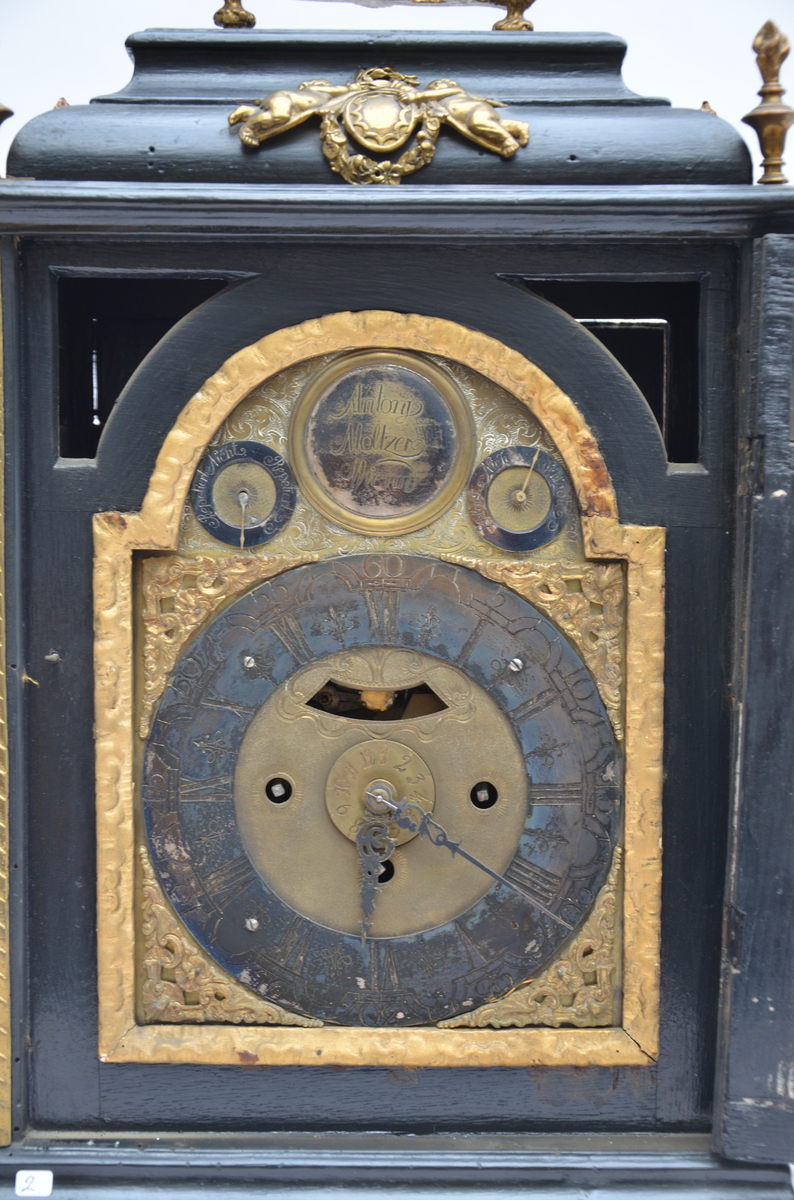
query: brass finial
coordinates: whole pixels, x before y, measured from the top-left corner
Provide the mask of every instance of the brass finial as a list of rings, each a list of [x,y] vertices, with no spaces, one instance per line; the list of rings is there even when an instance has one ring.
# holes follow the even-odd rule
[[[521,31],[532,31],[535,27],[525,16],[525,10],[531,6],[534,0],[496,0],[500,5],[504,5],[507,10],[505,17],[495,23],[493,27],[494,30]]]
[[[214,14],[214,24],[226,28],[254,27],[256,23],[256,17],[244,9],[242,5],[242,0],[224,0],[223,7]]]
[[[764,82],[759,94],[763,102],[742,119],[756,130],[761,147],[764,172],[759,182],[763,184],[784,184],[788,182],[781,169],[783,165],[783,152],[788,128],[794,123],[794,110],[781,101],[786,90],[779,83],[780,69],[789,52],[790,46],[787,38],[772,21],[767,21],[756,36],[753,46],[757,56],[757,62]]]

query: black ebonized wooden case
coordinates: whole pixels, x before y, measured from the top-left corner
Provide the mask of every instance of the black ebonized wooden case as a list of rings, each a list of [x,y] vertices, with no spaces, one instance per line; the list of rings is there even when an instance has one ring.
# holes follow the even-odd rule
[[[315,132],[259,152],[257,173],[228,175],[211,165],[198,177],[175,155],[158,177],[137,170],[131,154],[99,167],[94,147],[116,134],[85,132],[121,118],[116,104],[43,116],[19,137],[9,170],[40,179],[0,183],[7,454],[6,549],[12,800],[12,983],[15,1033],[15,1144],[0,1154],[0,1192],[20,1165],[52,1166],[74,1195],[135,1194],[180,1186],[188,1196],[211,1183],[218,1192],[276,1184],[370,1188],[579,1188],[696,1195],[788,1195],[787,1162],[794,1158],[794,1000],[790,981],[794,928],[790,545],[794,506],[791,436],[792,339],[794,339],[794,192],[749,186],[746,156],[727,131],[710,167],[698,148],[645,178],[630,158],[631,138],[617,146],[612,165],[585,184],[567,184],[555,166],[509,173],[468,145],[421,173],[421,187],[351,188],[326,175]],[[232,353],[272,331],[332,311],[368,308],[427,313],[474,327],[523,352],[573,397],[594,431],[616,488],[622,521],[668,527],[662,1009],[660,1062],[653,1069],[422,1070],[103,1065],[96,1060],[95,851],[93,814],[91,514],[139,507],[162,439],[190,395]],[[621,366],[592,338],[586,353],[566,355],[565,322],[541,282],[690,284],[699,288],[696,376],[697,446],[691,462],[671,463],[647,402]],[[159,340],[111,406],[95,459],[62,455],[58,289],[81,278],[135,282],[207,280],[205,300]],[[318,74],[317,55],[340,72],[371,64],[367,36],[276,40],[286,57],[270,87]],[[398,68],[463,74],[489,38],[377,37]],[[241,34],[197,38],[200,57],[222,47],[216,93],[204,85],[202,120],[248,96],[234,78],[238,44],[264,54],[265,37],[246,43]],[[149,90],[123,99],[167,123],[175,105],[148,104],[156,66],[179,64],[186,36],[138,35],[135,54],[150,67]],[[47,149],[53,119],[97,142],[67,152]],[[603,108],[629,125],[638,117],[635,103],[615,99]],[[574,105],[556,116],[589,140]],[[511,101],[497,72],[478,87]],[[21,686],[23,668],[41,682],[38,688]]]

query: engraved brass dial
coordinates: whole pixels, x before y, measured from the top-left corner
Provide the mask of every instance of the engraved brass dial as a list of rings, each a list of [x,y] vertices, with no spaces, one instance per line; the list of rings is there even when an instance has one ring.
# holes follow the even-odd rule
[[[318,371],[308,382],[297,404],[289,427],[290,455],[302,491],[323,514],[345,528],[362,533],[391,534],[412,531],[430,523],[454,503],[471,471],[475,441],[471,411],[451,374],[421,356],[400,351],[368,351],[342,355]]]
[[[233,441],[214,448],[205,455],[194,477],[191,492],[193,507],[199,521],[212,536],[223,542],[243,548],[263,544],[280,532],[291,518],[298,492],[291,471],[285,459],[265,445],[252,441]]]
[[[468,1011],[536,976],[585,919],[608,873],[618,823],[621,764],[610,723],[588,668],[559,629],[519,595],[475,573],[437,560],[393,554],[348,556],[292,569],[227,603],[184,650],[160,704],[147,746],[141,777],[151,858],[167,895],[192,934],[237,980],[290,1011],[348,1025],[423,1025]]]
[[[518,552],[535,550],[556,538],[571,518],[574,511],[573,491],[563,467],[549,454],[538,447],[514,446],[493,452],[474,471],[467,490],[467,505],[470,518],[478,533],[488,541],[504,549]]]
[[[407,744],[390,740],[376,740],[366,737],[341,753],[328,775],[325,796],[328,813],[337,829],[352,841],[356,841],[356,834],[363,820],[372,812],[382,815],[389,815],[383,797],[390,798],[407,793],[426,812],[432,811],[435,797],[435,784],[432,773],[424,759]],[[401,845],[417,835],[406,830],[394,829],[395,845]]]
[[[336,653],[298,672],[272,694],[253,719],[240,747],[234,783],[235,811],[244,847],[259,874],[277,894],[304,917],[354,935],[360,927],[359,877],[355,844],[356,832],[365,818],[367,790],[382,781],[448,826],[466,845],[476,845],[490,867],[501,872],[513,857],[526,814],[527,780],[521,749],[509,721],[486,691],[460,671],[420,652],[372,647]],[[392,877],[379,898],[371,937],[399,937],[441,924],[467,910],[487,892],[493,881],[465,861],[440,856],[438,850],[395,826],[390,831],[398,846]],[[447,707],[425,717],[371,722],[320,712],[306,703],[329,678],[347,687],[381,684],[397,690],[428,682]],[[274,804],[265,797],[263,781],[282,774],[295,783],[288,803]],[[471,800],[471,789],[487,776],[501,797],[491,809],[478,808]]]

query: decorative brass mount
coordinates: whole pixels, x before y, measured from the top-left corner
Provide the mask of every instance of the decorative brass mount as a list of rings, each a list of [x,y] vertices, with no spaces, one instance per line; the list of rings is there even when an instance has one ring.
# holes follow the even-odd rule
[[[224,0],[223,7],[214,14],[214,23],[220,27],[233,28],[253,27],[257,23],[254,15],[243,8],[241,0]]]
[[[535,0],[474,0],[475,4],[483,2],[506,8],[506,15],[492,26],[494,30],[518,31],[520,32],[532,31],[534,26],[525,16],[525,11],[533,4]],[[252,27],[256,24],[256,18],[242,7],[242,0],[224,0],[223,7],[215,14],[214,19],[216,25],[229,28]],[[440,0],[411,0],[412,3],[438,3]],[[460,0],[464,3],[471,3],[473,0]]]
[[[744,117],[743,121],[754,128],[758,136],[763,156],[764,173],[758,182],[764,184],[784,184],[789,182],[782,172],[784,147],[788,128],[794,123],[794,109],[781,102],[786,90],[778,83],[781,65],[788,55],[790,47],[786,37],[772,21],[767,21],[756,36],[753,46],[757,56],[757,61],[764,83],[758,94],[762,99],[762,103]]]
[[[534,30],[534,25],[525,17],[525,12],[535,1],[532,0],[500,0],[507,10],[505,16],[494,24],[493,30],[517,31],[521,32]]]
[[[229,115],[229,125],[241,124],[239,135],[245,146],[256,147],[269,138],[293,128],[315,115],[321,116],[320,142],[331,169],[350,184],[399,184],[402,178],[432,161],[441,124],[447,124],[478,145],[508,159],[530,140],[528,124],[498,117],[496,109],[501,103],[470,94],[453,80],[439,79],[420,90],[417,78],[386,67],[359,71],[352,83],[339,85],[320,79],[301,83],[296,91],[275,91],[254,105],[242,105]],[[370,151],[389,153],[403,146],[416,129],[416,144],[394,161],[375,161],[361,154],[351,155],[346,134]]]

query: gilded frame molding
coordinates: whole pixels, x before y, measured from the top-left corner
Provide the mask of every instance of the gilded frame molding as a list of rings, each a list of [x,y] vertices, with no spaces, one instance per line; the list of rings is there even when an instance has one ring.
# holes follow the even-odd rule
[[[545,374],[518,353],[487,336],[438,318],[373,311],[334,314],[271,334],[231,357],[188,403],[163,443],[140,514],[103,513],[95,515],[95,663],[98,873],[99,1058],[105,1062],[377,1066],[598,1066],[649,1065],[658,1054],[665,531],[657,527],[620,526],[614,492],[596,442],[572,401]],[[319,354],[378,347],[416,351],[451,358],[489,378],[520,399],[547,429],[563,457],[580,501],[586,558],[627,563],[625,748],[626,752],[623,929],[623,1006],[621,1027],[595,1028],[417,1029],[159,1024],[139,1025],[136,1020],[135,843],[132,553],[137,550],[176,550],[183,507],[194,471],[216,429],[252,389],[284,368]],[[476,569],[514,574],[502,581],[521,591],[520,563],[478,563]]]

